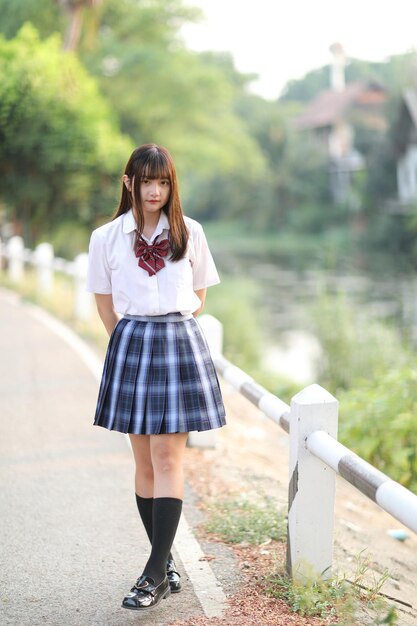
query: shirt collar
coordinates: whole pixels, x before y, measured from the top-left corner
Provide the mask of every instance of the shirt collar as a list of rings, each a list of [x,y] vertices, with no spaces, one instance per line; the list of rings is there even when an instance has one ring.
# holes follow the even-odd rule
[[[123,233],[129,233],[135,230],[136,226],[136,224],[133,213],[132,208],[123,215]]]
[[[123,233],[130,233],[136,229],[136,224],[132,209],[131,209],[123,215]],[[160,218],[152,238],[159,236],[166,228],[168,230],[170,227],[168,218],[165,212],[161,210]]]
[[[154,239],[160,235],[163,231],[164,230],[169,230],[170,228],[169,221],[167,216],[165,212],[162,210],[160,214],[160,216],[158,224],[153,234],[152,238]]]

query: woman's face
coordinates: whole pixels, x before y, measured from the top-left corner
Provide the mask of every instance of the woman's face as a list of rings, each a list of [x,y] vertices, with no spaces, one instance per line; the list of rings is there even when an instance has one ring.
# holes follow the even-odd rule
[[[144,214],[154,213],[160,211],[168,202],[170,196],[171,188],[170,182],[168,178],[148,178],[144,177],[141,181],[140,188],[140,194],[141,206]]]

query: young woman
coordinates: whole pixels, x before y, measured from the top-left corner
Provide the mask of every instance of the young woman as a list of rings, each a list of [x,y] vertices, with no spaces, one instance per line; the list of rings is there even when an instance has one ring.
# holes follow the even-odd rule
[[[203,308],[207,287],[219,283],[219,278],[201,226],[196,221],[183,216],[174,164],[169,152],[161,146],[146,144],[136,149],[127,163],[123,177],[121,201],[112,221],[93,231],[90,243],[87,289],[95,294],[99,315],[110,337],[99,394],[94,424],[129,434],[136,466],[135,485],[137,507],[152,546],[150,555],[141,576],[122,602],[124,608],[143,611],[156,606],[171,593],[181,591],[180,577],[170,552],[181,514],[183,497],[183,458],[188,432],[217,428],[225,425],[225,412],[214,367],[204,338],[195,317]]]

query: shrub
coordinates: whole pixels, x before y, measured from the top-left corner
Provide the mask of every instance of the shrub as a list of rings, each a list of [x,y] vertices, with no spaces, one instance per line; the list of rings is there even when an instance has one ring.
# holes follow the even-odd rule
[[[357,384],[359,380],[373,380],[389,369],[403,366],[409,361],[409,351],[404,347],[398,330],[379,320],[372,319],[364,309],[356,308],[348,302],[345,294],[331,295],[324,293],[318,299],[311,312],[312,329],[323,349],[323,353],[318,364],[318,382],[335,394],[339,389],[347,389]]]
[[[339,396],[340,404],[339,436],[342,442],[379,469],[412,490],[417,490],[417,434],[415,423],[417,412],[417,368],[407,367],[392,369],[372,379],[363,380]]]

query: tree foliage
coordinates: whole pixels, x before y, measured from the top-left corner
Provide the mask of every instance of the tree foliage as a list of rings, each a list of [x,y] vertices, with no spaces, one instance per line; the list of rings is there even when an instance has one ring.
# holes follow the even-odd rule
[[[0,0],[0,32],[8,39],[14,38],[25,22],[29,22],[35,26],[42,38],[56,32],[60,32],[64,27],[64,17],[59,8],[58,3],[53,0],[12,0]]]
[[[104,0],[100,5],[84,10],[77,55],[89,72],[97,80],[100,90],[109,103],[123,133],[131,137],[134,144],[155,141],[167,146],[173,154],[179,170],[185,209],[192,215],[210,217],[226,213],[240,216],[253,212],[256,178],[263,175],[266,165],[261,148],[248,131],[245,121],[235,110],[235,98],[245,90],[249,78],[237,72],[229,55],[207,53],[199,54],[187,50],[180,39],[179,30],[183,22],[198,17],[198,11],[184,5],[181,0],[149,0],[143,3],[132,0]],[[63,34],[69,24],[64,12],[56,25]],[[50,4],[50,11],[56,15],[56,9],[69,3]],[[14,14],[15,26],[22,18],[22,14],[18,10]],[[46,17],[33,15],[34,23],[46,21]]]
[[[15,218],[38,229],[41,225],[45,229],[61,220],[77,216],[87,221],[92,219],[95,211],[103,209],[102,204],[109,204],[113,192],[112,179],[120,169],[131,144],[128,140],[120,136],[108,106],[99,94],[95,83],[75,57],[62,51],[60,38],[56,35],[41,41],[34,27],[28,24],[23,27],[15,39],[8,41],[0,38],[0,191],[2,199],[12,208]]]
[[[390,233],[397,233],[396,250],[405,242],[411,251],[415,228],[405,219],[393,228],[389,219],[381,218],[381,208],[386,198],[395,195],[395,158],[389,151],[390,136],[371,136],[366,129],[357,127],[355,142],[367,159],[367,170],[356,177],[351,191],[355,197],[356,215],[346,206],[333,204],[329,193],[328,162],[306,135],[295,130],[292,120],[304,105],[329,84],[329,66],[309,72],[302,80],[290,81],[280,101],[270,102],[249,93],[248,87],[253,76],[238,72],[229,53],[195,53],[186,48],[179,34],[182,24],[199,18],[199,11],[179,0],[13,0],[0,0],[1,30],[9,41],[2,41],[2,76],[7,74],[0,90],[5,99],[1,106],[4,136],[8,142],[3,148],[6,160],[0,164],[1,172],[7,172],[13,188],[18,152],[30,176],[14,195],[0,186],[1,197],[24,219],[42,224],[46,206],[58,223],[69,214],[91,221],[97,210],[108,215],[116,196],[115,178],[133,145],[153,141],[168,146],[178,167],[185,210],[196,218],[240,220],[249,231],[286,233],[290,237],[315,237],[319,248],[330,231],[339,233],[338,241],[348,240],[358,221],[368,224],[361,240],[371,247],[382,248]],[[386,113],[392,127],[398,110],[399,94],[405,85],[416,86],[416,54],[391,57],[386,63],[373,63],[351,59],[346,69],[347,82],[370,79],[387,87],[390,98]],[[31,61],[27,37],[16,36],[24,21],[29,20],[40,32]],[[66,55],[61,51],[62,41],[71,37],[77,53]],[[43,90],[31,74],[31,62],[38,76],[44,71],[48,83]],[[78,88],[70,90],[64,77],[70,72]],[[49,46],[51,60],[39,57],[42,46]],[[68,157],[57,156],[58,146],[67,145]],[[130,139],[130,143],[120,139],[118,129]],[[44,166],[38,163],[41,144]],[[121,145],[129,146],[123,158]]]
[[[186,195],[193,198],[196,183],[199,188],[199,201],[207,180],[219,177],[237,176],[245,162],[245,180],[252,179],[264,165],[259,147],[247,131],[243,121],[234,111],[234,99],[237,90],[244,89],[246,83],[235,69],[229,55],[197,54],[186,49],[179,38],[179,28],[184,21],[194,19],[196,13],[187,8],[178,0],[153,0],[144,4],[129,0],[107,0],[103,9],[100,28],[94,49],[81,50],[81,55],[90,71],[98,77],[102,91],[113,104],[119,116],[122,131],[132,136],[137,144],[152,141],[168,146],[176,159]]]
[[[341,407],[340,434],[341,441],[378,468],[413,491],[417,491],[417,435],[415,427],[415,418],[417,407],[417,370],[411,364],[401,369],[390,369],[375,378],[369,377],[348,391],[344,392],[340,398]]]

